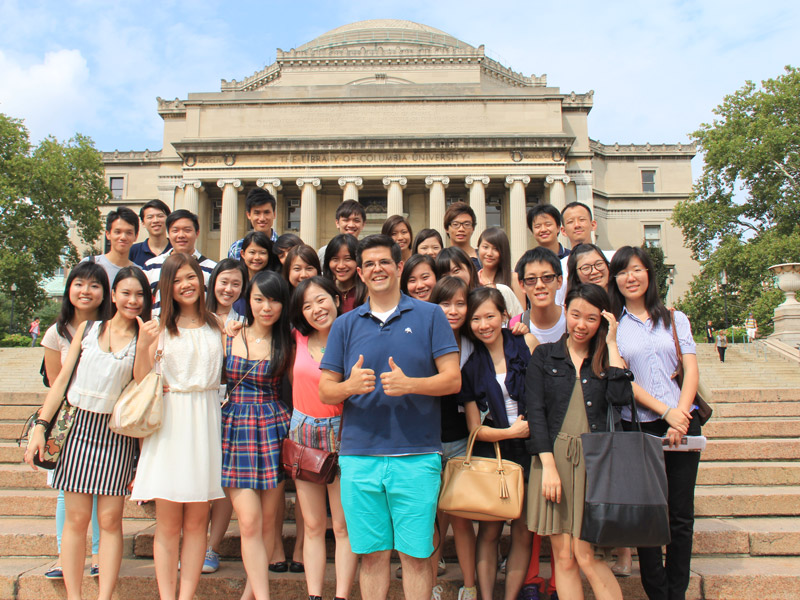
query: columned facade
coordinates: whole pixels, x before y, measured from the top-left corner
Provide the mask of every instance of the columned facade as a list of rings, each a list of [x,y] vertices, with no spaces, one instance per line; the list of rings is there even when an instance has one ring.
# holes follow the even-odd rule
[[[469,204],[476,215],[476,224],[472,239],[472,244],[475,245],[480,236],[486,228],[486,187],[491,180],[488,176],[483,175],[479,176],[467,176],[465,179],[465,184],[469,191]]]
[[[216,184],[222,191],[221,223],[220,232],[220,247],[219,256],[226,256],[229,248],[238,238],[238,209],[239,199],[238,192],[243,189],[240,179],[219,179]]]
[[[443,239],[447,239],[443,224],[446,206],[445,190],[449,184],[450,180],[448,176],[429,176],[425,178],[425,185],[430,190],[429,201],[429,227],[438,230]]]
[[[337,182],[343,191],[342,201],[346,201],[350,200],[358,202],[359,192],[363,186],[363,179],[360,177],[348,176],[350,177],[340,177]]]
[[[317,191],[321,189],[321,180],[318,178],[297,178],[296,185],[301,189],[300,212],[300,236],[305,243],[315,248],[319,247],[317,236]]]
[[[526,222],[524,218],[525,212],[525,187],[532,181],[528,175],[508,175],[505,180],[505,184],[509,189],[509,207],[511,214],[520,217],[511,219],[509,230],[509,239],[512,257],[517,258],[525,252],[526,248]]]
[[[183,179],[179,185],[179,186],[184,192],[183,200],[180,206],[176,206],[176,208],[181,208],[197,214],[199,210],[199,192],[204,191],[203,182],[197,179]]]
[[[387,216],[400,215],[404,215],[403,200],[403,191],[407,185],[408,181],[406,177],[400,176],[388,176],[383,178],[382,182],[387,191]]]

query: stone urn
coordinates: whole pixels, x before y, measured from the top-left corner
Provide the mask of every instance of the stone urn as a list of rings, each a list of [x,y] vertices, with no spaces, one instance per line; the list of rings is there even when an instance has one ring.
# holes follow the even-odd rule
[[[785,301],[774,310],[774,333],[770,337],[797,348],[800,343],[800,303],[796,298],[796,292],[800,290],[800,263],[785,263],[770,266],[769,271],[776,277],[778,286],[784,293],[786,297]]]

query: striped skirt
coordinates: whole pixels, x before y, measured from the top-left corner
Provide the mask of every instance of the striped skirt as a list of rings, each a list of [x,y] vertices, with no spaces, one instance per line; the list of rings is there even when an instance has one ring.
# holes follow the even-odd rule
[[[285,477],[280,466],[280,455],[281,443],[288,433],[290,416],[283,404],[279,401],[255,402],[244,402],[230,401],[222,409],[222,486],[229,488],[264,490],[276,488]]]
[[[128,492],[128,486],[133,478],[135,462],[136,439],[114,433],[108,427],[110,414],[103,414],[77,409],[75,421],[66,442],[54,471],[53,480],[53,487],[64,491],[78,493],[117,496],[125,496]]]

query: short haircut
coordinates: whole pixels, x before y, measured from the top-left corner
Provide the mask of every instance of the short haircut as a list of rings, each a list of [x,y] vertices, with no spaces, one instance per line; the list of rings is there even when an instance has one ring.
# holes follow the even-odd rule
[[[358,202],[354,200],[347,200],[338,205],[335,215],[335,220],[338,220],[343,217],[348,218],[354,215],[357,215],[361,217],[362,221],[366,222],[366,213],[364,207]]]
[[[418,247],[425,241],[431,238],[436,238],[442,248],[444,248],[443,240],[440,233],[434,229],[426,228],[419,231],[417,235],[414,239],[412,251],[414,254],[418,254]]]
[[[168,231],[175,222],[181,219],[189,219],[193,224],[195,231],[199,233],[199,221],[197,215],[186,209],[178,209],[169,214],[166,221],[166,227]]]
[[[463,202],[453,202],[447,209],[444,215],[444,220],[443,224],[445,229],[449,228],[451,222],[461,215],[464,214],[468,215],[471,219],[474,228],[476,221],[476,215],[472,208],[467,204]]]
[[[332,280],[318,275],[301,281],[291,294],[289,313],[292,326],[302,335],[307,337],[315,330],[308,322],[303,313],[304,297],[306,292],[311,285],[317,285],[325,292],[330,295],[336,305],[337,317],[341,315],[341,297],[339,292]]]
[[[486,301],[491,301],[497,308],[504,320],[505,320],[508,311],[502,294],[496,288],[486,287],[478,287],[470,292],[468,299],[467,312],[463,332],[475,343],[482,343],[477,338],[470,325],[473,316],[479,307]]]
[[[527,218],[527,225],[530,231],[533,232],[533,227],[536,217],[543,215],[550,216],[555,222],[558,227],[562,227],[562,215],[555,206],[548,204],[537,204],[528,210],[526,220]]]
[[[390,249],[393,262],[397,264],[401,262],[402,258],[400,247],[391,237],[380,234],[374,234],[366,237],[359,242],[356,257],[357,267],[362,268],[362,258],[363,252],[374,248],[385,247]]]
[[[408,281],[412,274],[415,268],[422,264],[427,264],[433,273],[434,277],[436,277],[436,264],[432,257],[427,255],[413,254],[404,264],[400,282],[401,282],[401,292],[408,294]]]
[[[171,212],[168,206],[163,201],[156,199],[148,201],[140,210],[139,213],[139,217],[143,223],[144,221],[144,213],[146,209],[155,209],[163,212],[165,216],[169,216]]]
[[[128,208],[123,206],[118,208],[114,211],[109,212],[106,219],[106,231],[110,232],[115,221],[122,220],[133,227],[136,235],[138,235],[139,229],[139,220],[135,212]]]
[[[246,212],[249,213],[254,207],[261,206],[265,204],[270,204],[274,212],[276,208],[276,200],[272,194],[260,187],[257,187],[250,190],[247,195],[245,202]]]
[[[400,215],[392,215],[386,219],[382,227],[381,233],[391,237],[395,227],[401,224],[405,225],[408,231],[411,240],[413,240],[413,231],[409,222],[406,218]]]
[[[568,203],[561,211],[562,223],[563,221],[563,217],[565,213],[568,209],[581,207],[586,210],[589,216],[590,220],[593,220],[593,216],[590,207],[583,203],[575,201]]]
[[[554,272],[558,276],[562,276],[563,272],[561,262],[556,255],[550,250],[541,246],[536,247],[536,248],[526,251],[518,261],[515,268],[519,281],[524,280],[525,269],[528,264],[538,262],[542,262],[550,265]]]

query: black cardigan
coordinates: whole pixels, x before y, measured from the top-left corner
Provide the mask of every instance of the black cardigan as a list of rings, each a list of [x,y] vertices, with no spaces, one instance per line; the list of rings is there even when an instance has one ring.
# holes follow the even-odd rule
[[[576,379],[575,368],[567,351],[566,334],[560,341],[540,345],[535,348],[526,373],[526,402],[530,433],[527,443],[528,451],[532,454],[553,451],[553,445],[563,423]],[[581,381],[587,418],[591,432],[607,432],[607,412],[609,403],[616,406],[630,405],[633,400],[632,384],[633,376],[630,370],[610,366],[602,377],[597,377],[591,369],[591,359],[583,361],[581,372]],[[613,410],[614,421],[619,425],[619,413]]]

